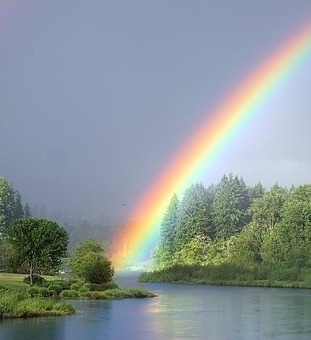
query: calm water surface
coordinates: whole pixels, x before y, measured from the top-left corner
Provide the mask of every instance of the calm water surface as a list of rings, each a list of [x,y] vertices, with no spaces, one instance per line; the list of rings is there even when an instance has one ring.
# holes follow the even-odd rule
[[[142,287],[156,293],[159,297],[148,299],[138,299],[111,301],[73,301],[76,311],[75,315],[67,317],[24,319],[0,321],[0,340],[75,340],[124,339],[143,340],[182,339],[213,339],[217,340],[230,339],[311,339],[311,290],[264,288],[230,287],[219,287],[200,285],[148,284],[137,283],[133,276],[121,277],[117,280],[121,287],[134,286]]]

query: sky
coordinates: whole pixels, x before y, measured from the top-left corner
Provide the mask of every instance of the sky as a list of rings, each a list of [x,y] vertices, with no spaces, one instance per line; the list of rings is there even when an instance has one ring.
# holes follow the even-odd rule
[[[58,209],[73,217],[97,218],[104,215],[127,216],[154,180],[187,139],[212,112],[213,108],[279,45],[304,23],[311,20],[311,0],[234,0],[171,0],[146,1],[62,0],[45,1],[39,0],[0,0],[0,173],[16,186],[30,206],[45,205],[48,210]],[[311,113],[311,55],[278,90],[273,97],[224,150],[202,178],[203,185],[219,182],[224,172],[242,176],[248,186],[260,182],[267,188],[277,183],[288,187],[311,182]]]

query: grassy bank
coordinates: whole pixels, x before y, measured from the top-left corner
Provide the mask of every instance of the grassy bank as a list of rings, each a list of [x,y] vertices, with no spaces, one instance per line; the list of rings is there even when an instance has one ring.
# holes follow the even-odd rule
[[[311,288],[311,270],[308,268],[291,268],[279,266],[275,267],[259,265],[255,266],[248,266],[226,263],[218,265],[195,266],[176,265],[162,270],[151,272],[142,273],[140,277],[140,282],[159,282],[182,283],[207,284],[216,285],[241,286],[276,287],[297,288]]]
[[[34,297],[29,296],[27,289],[21,288],[10,289],[6,289],[1,286],[0,289],[0,318],[14,318],[27,317],[50,316],[57,316],[73,314],[74,310],[68,303],[60,301],[56,301],[52,298]]]
[[[97,285],[69,279],[56,279],[53,277],[44,277],[42,284],[30,287],[25,281],[25,275],[20,274],[0,273],[0,319],[5,318],[35,317],[44,316],[57,316],[73,314],[74,310],[71,305],[64,300],[69,299],[88,299],[105,300],[131,298],[140,298],[153,297],[156,295],[144,290],[131,288],[125,289],[121,289],[113,282]]]

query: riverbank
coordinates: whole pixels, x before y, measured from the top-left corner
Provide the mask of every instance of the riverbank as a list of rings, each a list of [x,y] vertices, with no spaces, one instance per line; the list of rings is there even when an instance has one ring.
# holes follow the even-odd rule
[[[55,277],[45,277],[40,284],[30,287],[25,281],[25,275],[5,273],[0,273],[0,319],[9,318],[18,318],[48,316],[61,316],[73,314],[75,311],[73,307],[65,301],[66,299],[97,300],[106,300],[117,299],[154,297],[155,295],[145,290],[133,288],[120,289],[113,281],[106,284],[96,285],[69,279],[55,279]]]
[[[308,268],[290,268],[279,266],[274,268],[261,265],[251,266],[224,263],[219,265],[195,266],[176,265],[165,269],[151,272],[145,272],[140,275],[139,282],[164,282],[175,283],[198,284],[204,284],[224,286],[240,286],[263,287],[292,288],[311,288],[311,270]]]

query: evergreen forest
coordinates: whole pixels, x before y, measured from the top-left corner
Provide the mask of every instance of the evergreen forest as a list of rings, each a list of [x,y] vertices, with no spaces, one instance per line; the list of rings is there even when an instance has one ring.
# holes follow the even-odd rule
[[[253,186],[246,185],[243,178],[230,174],[223,176],[218,184],[212,184],[207,188],[200,184],[194,184],[189,187],[180,198],[174,194],[162,219],[160,240],[153,254],[153,272],[142,274],[141,280],[180,281],[185,281],[228,284],[243,283],[256,285],[256,281],[261,281],[261,285],[268,285],[311,286],[311,184],[302,185],[288,189],[277,184],[267,190],[259,183]]]

